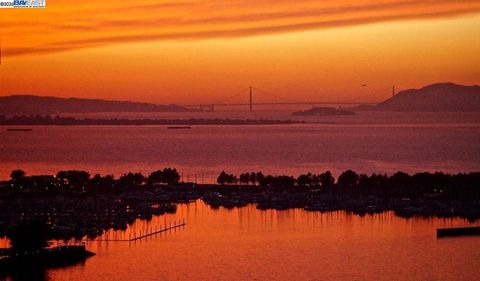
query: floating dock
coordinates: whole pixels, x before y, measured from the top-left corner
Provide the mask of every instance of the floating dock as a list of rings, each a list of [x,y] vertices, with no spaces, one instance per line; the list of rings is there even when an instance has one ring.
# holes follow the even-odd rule
[[[448,237],[464,236],[469,235],[480,235],[480,226],[476,226],[474,227],[465,227],[445,228],[441,228],[437,229],[437,238]]]

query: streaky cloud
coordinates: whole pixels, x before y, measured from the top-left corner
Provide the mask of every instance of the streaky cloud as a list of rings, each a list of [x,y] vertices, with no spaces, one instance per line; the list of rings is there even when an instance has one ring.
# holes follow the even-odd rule
[[[138,1],[134,4],[120,4],[116,1],[107,0],[95,9],[95,3],[76,9],[75,4],[64,3],[58,7],[53,6],[39,16],[36,12],[29,12],[31,16],[15,17],[3,12],[8,16],[0,18],[0,24],[7,43],[3,53],[7,56],[15,56],[44,54],[123,43],[162,40],[197,40],[217,38],[233,38],[351,26],[392,21],[443,18],[480,12],[480,0],[465,1],[439,0],[423,0],[327,1],[300,0],[294,2],[283,0],[278,1],[262,0],[253,2],[241,0],[227,1],[188,1],[176,2],[172,1],[153,3],[149,1]]]

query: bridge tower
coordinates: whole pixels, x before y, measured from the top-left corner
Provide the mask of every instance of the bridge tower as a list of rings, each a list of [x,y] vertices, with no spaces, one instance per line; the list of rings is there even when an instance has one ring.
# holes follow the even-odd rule
[[[394,97],[396,93],[395,92],[395,86],[392,86],[392,97]]]
[[[252,112],[253,112],[253,88],[251,85],[249,88],[249,111]]]

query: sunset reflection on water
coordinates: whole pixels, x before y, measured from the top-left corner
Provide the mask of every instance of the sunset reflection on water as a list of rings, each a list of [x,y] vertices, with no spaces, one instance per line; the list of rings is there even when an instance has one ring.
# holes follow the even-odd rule
[[[200,201],[195,203],[178,205],[177,213],[155,217],[149,221],[138,221],[125,232],[117,232],[116,236],[128,236],[128,231],[145,229],[167,224],[176,220],[185,219],[187,226],[134,242],[88,242],[86,247],[98,255],[87,260],[85,264],[66,268],[48,270],[47,275],[49,280],[175,280],[184,279],[207,280],[363,280],[471,280],[480,273],[478,266],[480,239],[476,237],[437,239],[435,229],[441,227],[476,225],[462,219],[417,218],[405,219],[397,217],[391,212],[373,215],[360,216],[344,212],[309,212],[299,209],[283,211],[261,211],[250,205],[244,208],[226,209],[212,209]]]

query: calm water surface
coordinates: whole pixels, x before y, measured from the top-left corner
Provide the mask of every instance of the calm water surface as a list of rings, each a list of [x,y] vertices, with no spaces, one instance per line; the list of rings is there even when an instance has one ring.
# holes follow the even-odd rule
[[[370,173],[389,173],[399,170],[410,172],[427,171],[463,172],[480,170],[480,114],[427,113],[423,114],[397,113],[361,113],[353,117],[325,117],[309,118],[310,122],[335,122],[335,124],[310,124],[267,126],[195,126],[189,130],[169,130],[164,126],[102,126],[98,127],[80,126],[71,127],[35,126],[32,132],[7,132],[4,127],[0,127],[0,178],[8,178],[12,169],[22,168],[30,174],[53,173],[65,169],[81,169],[96,173],[120,175],[129,171],[139,171],[146,174],[166,166],[176,167],[183,175],[183,180],[195,180],[200,183],[213,181],[222,170],[234,173],[260,170],[267,173],[296,175],[306,172],[321,172],[328,169],[337,174],[347,169]],[[267,112],[254,118],[272,118],[271,114]],[[290,116],[277,116],[284,119]],[[222,116],[234,118],[239,116]]]
[[[480,275],[480,237],[447,238],[437,239],[434,232],[437,227],[468,225],[467,221],[460,219],[401,219],[390,213],[362,217],[342,212],[327,213],[307,212],[299,209],[283,211],[259,211],[253,206],[229,210],[222,208],[215,210],[198,201],[188,205],[179,205],[177,214],[156,217],[149,222],[139,220],[130,228],[139,231],[184,218],[188,224],[184,228],[134,243],[122,242],[90,242],[87,247],[98,254],[81,265],[67,268],[50,270],[42,274],[46,280],[260,280],[477,280]],[[117,236],[128,235],[129,228],[125,235],[118,231]]]
[[[157,217],[150,222],[138,221],[129,230],[109,235],[128,236],[130,231],[136,233],[184,218],[188,223],[185,228],[135,243],[117,242],[91,242],[87,247],[98,254],[83,265],[37,273],[35,277],[47,280],[322,280],[477,280],[480,275],[480,238],[474,237],[435,239],[436,227],[468,225],[466,221],[458,219],[401,219],[390,213],[362,217],[341,212],[331,213],[306,212],[302,210],[274,211],[258,211],[253,206],[230,210],[213,210],[198,201],[194,204],[180,205],[176,214]],[[480,170],[480,114],[456,114],[362,113],[354,117],[309,118],[309,122],[334,122],[334,124],[306,124],[283,126],[196,126],[189,130],[168,130],[165,126],[33,127],[33,132],[6,132],[5,127],[0,127],[0,178],[8,178],[11,169],[22,168],[30,174],[51,173],[66,169],[81,169],[96,173],[120,175],[128,171],[148,172],[168,166],[179,168],[184,180],[212,182],[221,170],[235,173],[261,170],[268,173],[297,175],[306,172],[321,172],[328,169],[337,174],[347,169],[370,173],[389,173],[399,170],[411,172],[422,171],[466,172]],[[290,117],[267,112],[254,114],[254,118]],[[245,114],[223,116],[219,112],[214,117],[241,117]],[[168,118],[182,117],[171,113]]]

